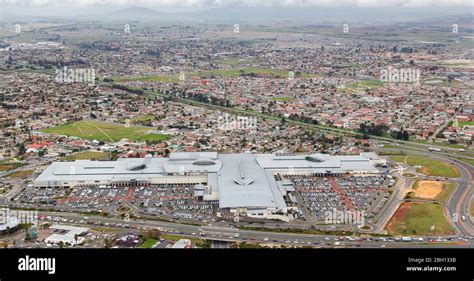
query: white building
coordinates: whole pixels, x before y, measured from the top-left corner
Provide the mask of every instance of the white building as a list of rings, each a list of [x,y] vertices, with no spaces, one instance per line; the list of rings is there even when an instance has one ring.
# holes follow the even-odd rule
[[[52,244],[58,244],[62,242],[63,244],[68,245],[74,246],[75,245],[80,244],[84,241],[84,237],[80,236],[88,232],[89,230],[88,228],[72,226],[55,224],[48,228],[58,233],[54,233],[45,239],[45,243]]]

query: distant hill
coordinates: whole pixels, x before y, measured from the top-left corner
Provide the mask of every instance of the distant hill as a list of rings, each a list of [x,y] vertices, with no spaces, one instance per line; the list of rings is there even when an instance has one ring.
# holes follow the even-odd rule
[[[166,15],[166,13],[159,12],[155,10],[149,8],[141,7],[131,7],[122,9],[114,11],[113,11],[106,13],[110,16],[116,17],[131,18],[155,17],[161,17]]]
[[[251,21],[274,20],[309,21],[317,22],[328,21],[353,21],[361,23],[368,22],[391,22],[416,21],[462,14],[466,13],[465,8],[455,7],[448,7],[442,8],[436,7],[412,8],[408,7],[404,8],[382,7],[375,8],[367,7],[352,7],[348,8],[334,7],[290,7],[286,8],[268,7],[264,8],[260,7],[234,7],[230,8],[212,8],[196,12],[191,14],[201,18],[231,21],[246,20]]]

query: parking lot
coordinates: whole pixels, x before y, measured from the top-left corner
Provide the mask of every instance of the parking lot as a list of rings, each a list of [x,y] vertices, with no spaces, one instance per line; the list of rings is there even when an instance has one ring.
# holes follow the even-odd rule
[[[114,212],[121,206],[125,205],[135,209],[140,213],[154,215],[201,220],[215,220],[216,210],[218,206],[218,201],[210,201],[202,202],[193,197],[194,185],[176,184],[151,184],[146,186],[119,187],[112,185],[103,185],[83,186],[72,188],[28,188],[16,198],[16,202],[33,206],[37,205],[53,207],[58,207],[71,210],[100,210],[110,212]]]
[[[357,176],[349,175],[324,177],[318,176],[296,175],[289,175],[285,177],[293,182],[297,195],[296,197],[300,202],[308,211],[309,215],[317,220],[324,220],[326,212],[335,209],[341,211],[349,210],[354,211],[364,211],[367,217],[371,217],[377,213],[380,208],[389,196],[387,178],[381,175],[369,175]]]

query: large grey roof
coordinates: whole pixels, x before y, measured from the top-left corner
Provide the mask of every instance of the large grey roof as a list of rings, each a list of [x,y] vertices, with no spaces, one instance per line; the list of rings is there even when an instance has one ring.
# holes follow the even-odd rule
[[[272,175],[269,179],[264,169],[256,163],[256,156],[252,154],[228,154],[218,156],[223,164],[221,169],[218,174],[219,198],[219,204],[220,208],[236,208],[240,207],[259,208],[274,208],[285,207],[282,195],[278,191]],[[235,179],[242,179],[242,177],[249,180],[242,180],[240,185]],[[244,183],[251,181],[248,185]]]

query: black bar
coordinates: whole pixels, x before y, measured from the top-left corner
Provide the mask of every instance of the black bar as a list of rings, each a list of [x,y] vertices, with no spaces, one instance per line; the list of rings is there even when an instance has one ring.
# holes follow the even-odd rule
[[[474,280],[474,249],[235,249],[155,249],[151,250],[139,249],[0,249],[0,281],[21,280],[260,280],[420,280]],[[28,254],[29,258],[55,258],[55,274],[49,274],[45,271],[18,271],[19,258],[25,258]],[[432,271],[408,272],[407,267],[424,267],[455,267],[455,271],[436,272]],[[409,258],[425,260],[419,264],[407,261]],[[426,258],[430,258],[433,262],[426,262]],[[440,262],[434,262],[436,258]]]

